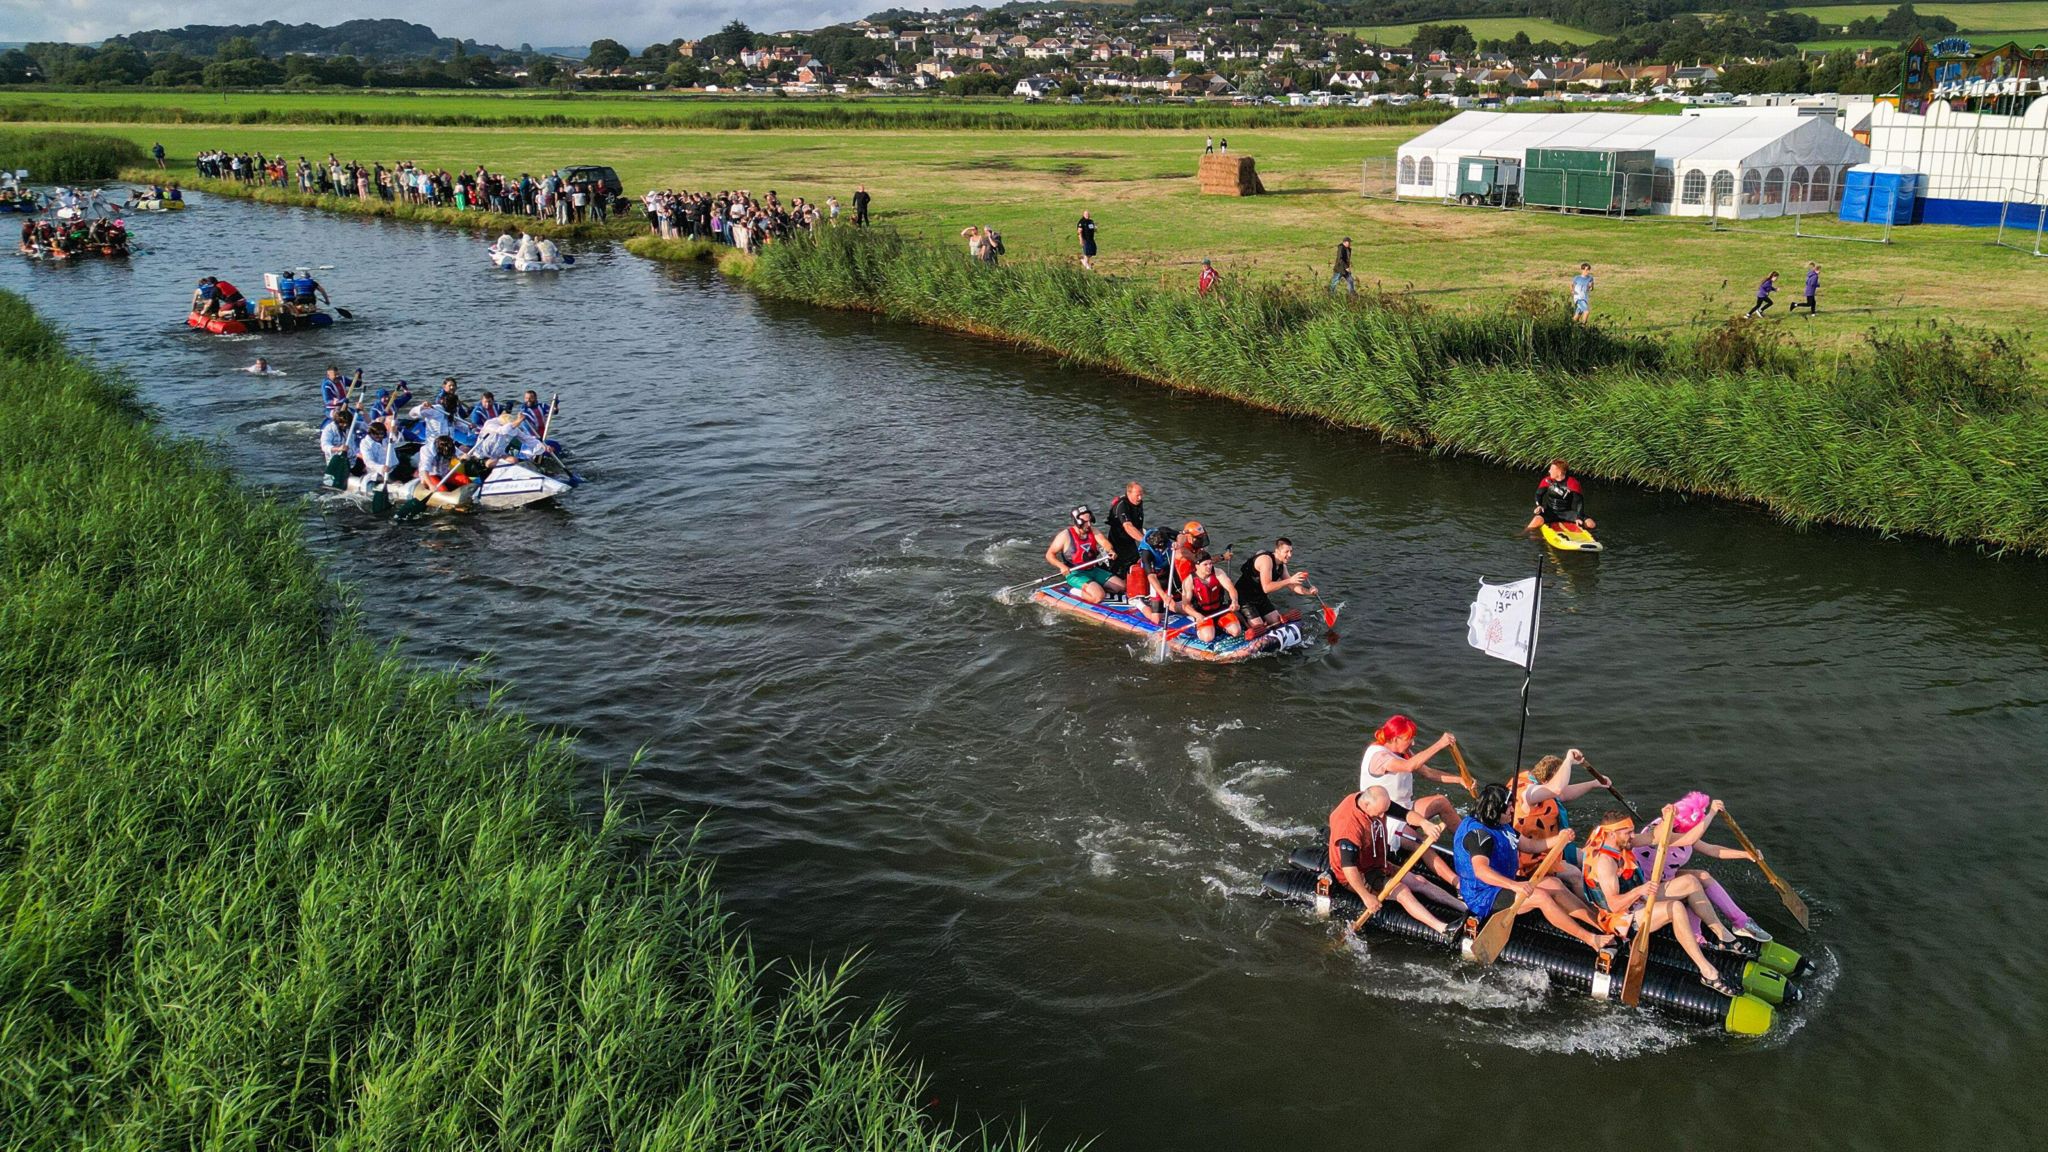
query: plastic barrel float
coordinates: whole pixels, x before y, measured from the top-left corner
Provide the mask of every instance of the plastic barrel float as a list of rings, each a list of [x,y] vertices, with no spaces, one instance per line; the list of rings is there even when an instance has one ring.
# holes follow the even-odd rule
[[[1214,641],[1201,642],[1191,626],[1196,618],[1171,614],[1164,624],[1153,624],[1121,598],[1094,605],[1080,599],[1062,586],[1039,589],[1032,597],[1033,602],[1117,630],[1149,638],[1173,629],[1183,629],[1166,642],[1173,655],[1204,662],[1234,662],[1305,647],[1309,641],[1303,629],[1301,612],[1290,610],[1282,613],[1282,623],[1249,640],[1224,634],[1219,628]]]
[[[1770,1032],[1779,1009],[1801,1001],[1800,981],[1815,969],[1812,961],[1782,944],[1744,941],[1747,949],[1725,950],[1706,944],[1710,959],[1730,982],[1741,984],[1744,994],[1731,998],[1706,987],[1674,938],[1661,931],[1651,939],[1650,966],[1643,983],[1641,1004],[1676,1018],[1718,1026],[1731,1035],[1760,1036]],[[1531,915],[1519,918],[1496,962],[1546,972],[1551,990],[1619,1004],[1626,952],[1618,950],[1607,965],[1584,945]],[[1320,916],[1350,919],[1363,910],[1362,902],[1341,881],[1325,884],[1325,849],[1305,846],[1291,853],[1288,866],[1265,873],[1262,886],[1268,894],[1314,907]],[[1441,937],[1388,900],[1365,926],[1376,934],[1407,939],[1440,950],[1446,947]],[[1468,922],[1458,933],[1458,954],[1467,957],[1478,925]]]

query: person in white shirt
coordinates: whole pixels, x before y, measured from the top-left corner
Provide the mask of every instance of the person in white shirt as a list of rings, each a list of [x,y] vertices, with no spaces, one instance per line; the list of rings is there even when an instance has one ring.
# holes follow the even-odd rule
[[[1455,831],[1461,818],[1452,804],[1444,795],[1415,796],[1414,786],[1416,775],[1438,782],[1463,785],[1461,776],[1426,766],[1429,758],[1455,743],[1455,737],[1447,731],[1420,753],[1410,756],[1418,728],[1410,718],[1397,714],[1384,723],[1376,732],[1360,763],[1359,792],[1375,787],[1385,788],[1392,802],[1426,820],[1442,822],[1448,834]],[[1409,823],[1390,821],[1386,829],[1390,839],[1401,838],[1414,843],[1418,838]],[[1456,873],[1439,853],[1432,853],[1431,866],[1438,876],[1456,884]]]
[[[517,260],[522,264],[536,264],[540,262],[539,248],[533,236],[527,235],[521,238],[517,251]]]
[[[544,451],[544,446],[525,429],[523,417],[517,412],[505,412],[485,424],[479,431],[472,455],[492,466],[532,459]]]
[[[539,259],[544,265],[559,265],[561,261],[561,254],[557,245],[551,239],[543,238],[538,241],[536,247]]]
[[[356,459],[356,452],[362,438],[351,410],[342,408],[336,410],[332,418],[320,429],[320,445],[325,463],[324,468],[328,484],[337,488],[345,486],[349,474],[361,474],[363,469],[360,461]]]
[[[363,475],[367,482],[379,484],[388,483],[399,466],[400,459],[394,436],[382,421],[370,424],[358,448],[358,456],[364,468]]]

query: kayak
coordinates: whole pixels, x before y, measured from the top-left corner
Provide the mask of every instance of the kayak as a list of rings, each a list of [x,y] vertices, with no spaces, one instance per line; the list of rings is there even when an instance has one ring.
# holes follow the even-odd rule
[[[1601,552],[1604,547],[1584,528],[1576,524],[1562,523],[1556,525],[1546,522],[1541,525],[1541,531],[1545,540],[1551,547],[1564,551]]]
[[[558,496],[574,487],[572,480],[548,475],[525,463],[515,463],[494,467],[481,482],[469,484],[448,492],[434,490],[418,480],[396,481],[380,487],[393,504],[415,499],[423,500],[427,507],[443,510],[468,511],[476,509],[503,510],[517,508]],[[367,481],[362,476],[349,476],[345,489],[349,494],[368,498],[375,496],[380,486]]]
[[[1800,980],[1815,969],[1812,961],[1780,943],[1753,945],[1756,955],[1708,948],[1710,958],[1724,977],[1743,986],[1743,993],[1731,998],[1703,985],[1675,940],[1665,932],[1651,938],[1650,965],[1643,980],[1641,1005],[1681,1019],[1719,1026],[1731,1035],[1760,1036],[1769,1033],[1781,1009],[1801,1002]],[[1626,947],[1616,947],[1605,959],[1532,915],[1516,919],[1510,938],[1497,957],[1497,963],[1545,971],[1551,990],[1619,1003],[1626,964]],[[1350,920],[1363,910],[1357,896],[1339,883],[1328,883],[1321,847],[1296,849],[1286,867],[1266,873],[1261,884],[1268,894],[1314,907],[1320,916]],[[1365,925],[1377,935],[1403,938],[1442,949],[1452,946],[1389,900]],[[1456,932],[1456,953],[1468,959],[1480,924],[1470,917]]]
[[[186,207],[186,202],[181,200],[169,200],[152,198],[130,200],[123,208],[130,211],[183,211]]]
[[[1219,630],[1214,641],[1203,643],[1190,626],[1167,641],[1167,647],[1174,655],[1205,662],[1238,662],[1259,656],[1302,648],[1309,642],[1301,627],[1302,613],[1291,610],[1283,613],[1283,622],[1252,640],[1229,637]],[[1171,616],[1165,625],[1153,624],[1122,599],[1110,599],[1099,605],[1081,600],[1062,585],[1039,589],[1032,597],[1033,602],[1131,634],[1155,639],[1161,633],[1193,623],[1193,618],[1182,615]]]

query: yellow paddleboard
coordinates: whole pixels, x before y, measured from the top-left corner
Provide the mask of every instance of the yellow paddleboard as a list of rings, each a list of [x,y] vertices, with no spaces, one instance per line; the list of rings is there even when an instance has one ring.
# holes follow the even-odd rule
[[[1576,525],[1566,524],[1554,526],[1546,522],[1540,526],[1545,541],[1552,547],[1564,551],[1575,551],[1598,552],[1603,550],[1601,544],[1585,529]]]

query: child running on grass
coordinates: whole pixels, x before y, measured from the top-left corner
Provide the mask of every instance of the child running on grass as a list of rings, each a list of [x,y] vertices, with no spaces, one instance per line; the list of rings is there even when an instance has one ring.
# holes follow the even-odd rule
[[[1579,266],[1579,272],[1571,281],[1573,319],[1578,323],[1584,324],[1589,322],[1590,306],[1590,295],[1594,282],[1591,264],[1583,261]]]
[[[1776,284],[1778,273],[1773,271],[1758,285],[1755,302],[1750,310],[1745,314],[1745,318],[1758,318],[1773,305],[1772,295],[1777,289]]]

